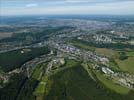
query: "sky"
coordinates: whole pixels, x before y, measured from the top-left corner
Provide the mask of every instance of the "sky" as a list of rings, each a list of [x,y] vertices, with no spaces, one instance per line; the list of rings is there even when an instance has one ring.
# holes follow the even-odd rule
[[[91,15],[111,15],[134,15],[134,0],[0,0],[0,15],[70,15],[77,14],[84,15],[82,14]]]

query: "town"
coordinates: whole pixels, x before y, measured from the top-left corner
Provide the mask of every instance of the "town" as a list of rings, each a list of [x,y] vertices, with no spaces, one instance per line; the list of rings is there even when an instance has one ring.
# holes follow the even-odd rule
[[[14,86],[14,77],[17,77],[15,81],[19,82],[18,83],[19,91],[16,97],[15,95],[16,100],[21,97],[22,94],[24,98],[25,90],[31,93],[37,98],[46,96],[50,91],[52,86],[57,85],[54,81],[53,77],[56,77],[57,80],[63,77],[60,81],[64,79],[65,76],[68,80],[63,83],[65,85],[64,89],[69,84],[68,81],[75,81],[77,77],[75,74],[86,75],[81,79],[74,84],[81,82],[81,80],[85,81],[89,80],[93,82],[93,83],[98,85],[93,87],[101,89],[99,90],[103,92],[106,88],[109,92],[108,93],[126,94],[134,90],[134,67],[133,69],[134,61],[134,34],[129,30],[132,30],[133,24],[126,28],[126,26],[128,23],[121,26],[121,28],[117,27],[119,23],[112,24],[115,22],[106,22],[90,20],[74,19],[53,19],[50,23],[50,20],[46,19],[41,19],[47,22],[46,24],[40,25],[40,19],[36,24],[39,28],[35,30],[35,26],[31,26],[36,23],[33,21],[30,26],[25,25],[20,27],[14,26],[17,31],[13,30],[14,31],[12,37],[4,38],[0,39],[0,92],[9,85],[7,84],[11,84]],[[1,31],[3,27],[8,28],[6,29],[11,30],[9,26],[4,26],[0,26]],[[68,73],[63,75],[59,76],[58,77],[59,73],[65,73],[68,72]],[[27,90],[29,85],[34,89]],[[73,76],[71,80],[69,75],[74,75]],[[86,85],[91,85],[88,81]],[[125,31],[122,32],[121,29]],[[70,72],[67,70],[71,70]]]

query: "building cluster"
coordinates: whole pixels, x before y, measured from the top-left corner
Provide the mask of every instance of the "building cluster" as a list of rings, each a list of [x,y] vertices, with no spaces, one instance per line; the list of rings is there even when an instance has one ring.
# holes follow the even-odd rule
[[[78,37],[77,39],[86,41],[90,42],[91,40],[91,42],[100,43],[112,43],[112,39],[110,35],[106,34],[90,34],[88,35],[83,35]]]
[[[18,68],[19,69],[15,69],[7,73],[0,73],[0,88],[2,88],[4,84],[8,83],[12,75],[21,73],[23,71],[21,70]]]
[[[97,34],[93,36],[93,39],[97,42],[107,43],[111,43],[112,41],[112,39],[106,35],[101,34],[99,35]]]
[[[57,58],[53,59],[53,64],[56,65],[64,65],[65,63],[65,62],[64,58]]]
[[[119,72],[115,72],[111,69],[107,67],[96,65],[98,64],[94,64],[92,65],[94,70],[95,69],[96,69],[100,71],[106,75],[110,78],[114,80],[116,80],[117,83],[123,86],[125,86],[132,89],[134,88],[134,75],[131,75],[127,73]]]
[[[8,76],[10,75],[0,75],[0,88],[1,88],[4,86],[2,85],[8,82],[10,77]]]
[[[120,72],[118,72],[116,73],[111,76],[112,78],[117,80],[117,82],[121,85],[126,86],[130,88],[134,88],[134,75],[133,75],[126,73]]]
[[[90,51],[88,51],[80,49],[68,44],[59,44],[57,43],[52,46],[59,50],[63,52],[69,53],[71,54],[75,54],[75,55],[80,57],[80,58],[85,60],[83,61],[87,61],[92,60],[96,62],[99,62],[103,64],[107,64],[109,62],[108,58],[107,58],[103,56],[97,55],[97,54]]]

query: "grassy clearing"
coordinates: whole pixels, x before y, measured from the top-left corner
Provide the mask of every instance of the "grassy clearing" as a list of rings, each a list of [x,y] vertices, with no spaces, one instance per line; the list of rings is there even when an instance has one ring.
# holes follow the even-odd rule
[[[132,51],[129,52],[129,51],[124,52],[127,54],[125,55],[129,57],[128,58],[124,60],[121,60],[119,59],[121,55],[119,52],[119,51],[112,50],[110,49],[100,48],[96,48],[96,52],[100,54],[103,54],[107,56],[112,58],[114,60],[109,62],[111,63],[109,63],[112,68],[116,70],[126,71],[130,73],[134,74],[134,52]]]
[[[13,33],[11,32],[0,32],[0,39],[5,38],[11,37]]]
[[[118,53],[123,51],[119,51],[105,48],[96,48],[95,52],[96,50],[96,53],[105,55],[106,56],[111,57],[116,59],[119,58],[120,54],[121,53]],[[122,52],[126,53],[126,56],[133,57],[134,55],[134,51],[130,50],[132,51],[125,51],[125,50]]]
[[[127,56],[134,57],[134,51],[128,51],[130,52],[126,52]]]
[[[96,50],[96,53],[105,55],[105,56],[114,58],[118,58],[119,56],[119,55],[118,51],[112,50],[113,49],[101,48],[96,48],[95,52]]]
[[[90,44],[83,43],[80,41],[73,41],[71,42],[74,46],[88,50],[93,51],[95,50],[95,47],[88,45]]]
[[[49,78],[45,73],[37,87],[36,88],[33,94],[36,96],[36,100],[43,100],[44,98],[44,96],[48,95],[49,92],[51,88],[52,82],[53,81],[49,80]]]
[[[44,63],[40,63],[42,64],[38,64],[35,69],[32,75],[32,78],[39,80],[40,80],[42,76],[44,73],[46,66],[46,64]]]
[[[119,71],[121,70],[116,62],[117,61],[110,61],[109,63],[109,67],[114,70]]]
[[[129,57],[128,59],[124,60],[122,60],[116,59],[116,61],[122,71],[126,71],[130,73],[134,74],[134,57]]]
[[[79,63],[77,61],[73,60],[71,60],[67,59],[65,65],[63,66],[69,67],[73,67],[74,65],[74,67]]]
[[[38,96],[41,95],[42,95],[46,92],[45,91],[48,80],[47,76],[46,75],[44,76],[43,77],[36,89],[35,88],[34,95]]]

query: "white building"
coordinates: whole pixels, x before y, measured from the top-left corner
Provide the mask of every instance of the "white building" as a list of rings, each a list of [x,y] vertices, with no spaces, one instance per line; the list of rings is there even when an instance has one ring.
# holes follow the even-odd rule
[[[106,67],[102,67],[102,72],[105,74],[114,74],[114,72],[110,69]]]

